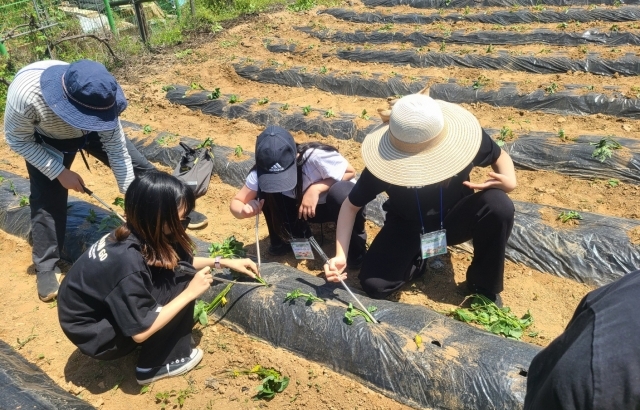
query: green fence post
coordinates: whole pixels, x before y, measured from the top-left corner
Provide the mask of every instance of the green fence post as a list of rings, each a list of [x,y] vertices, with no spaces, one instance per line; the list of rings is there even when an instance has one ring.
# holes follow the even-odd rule
[[[118,35],[117,29],[114,21],[112,12],[109,0],[103,0],[104,2],[105,7],[105,11],[111,31],[115,37]]]
[[[0,41],[0,56],[9,58],[9,55],[3,43],[3,42]]]
[[[178,0],[173,0],[174,6],[175,4],[176,11],[176,15],[178,20],[180,20],[181,16],[181,12],[179,2]]]

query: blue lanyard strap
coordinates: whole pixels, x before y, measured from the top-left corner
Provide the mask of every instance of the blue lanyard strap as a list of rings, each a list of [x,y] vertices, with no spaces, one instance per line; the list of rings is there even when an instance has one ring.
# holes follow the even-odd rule
[[[425,228],[423,220],[422,215],[419,197],[418,194],[418,189],[416,188],[415,190],[420,220],[421,225],[422,229],[422,234],[426,233],[425,232]],[[443,229],[443,201],[442,186],[440,186],[440,229]]]

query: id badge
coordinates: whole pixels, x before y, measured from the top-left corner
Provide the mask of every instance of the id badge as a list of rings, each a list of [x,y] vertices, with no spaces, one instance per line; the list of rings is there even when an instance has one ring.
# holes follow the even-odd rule
[[[306,239],[292,239],[290,243],[296,259],[301,260],[314,260],[314,254],[310,242]]]
[[[438,255],[447,254],[446,229],[436,231],[427,233],[420,235],[421,249],[422,259],[425,260],[431,257]]]
[[[42,141],[41,145],[54,159],[57,163],[63,164],[64,156],[64,154],[60,151],[52,146],[43,142]]]

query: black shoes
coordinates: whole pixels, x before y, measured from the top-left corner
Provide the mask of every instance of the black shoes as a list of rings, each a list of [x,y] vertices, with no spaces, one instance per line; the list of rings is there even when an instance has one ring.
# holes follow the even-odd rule
[[[49,302],[56,298],[58,293],[59,285],[58,279],[56,274],[60,274],[61,272],[59,268],[55,266],[55,269],[50,271],[44,271],[40,272],[36,271],[37,289],[40,300],[44,302]]]
[[[205,215],[194,210],[188,215],[190,219],[190,221],[187,227],[189,229],[193,230],[197,229],[201,229],[207,226],[208,224],[208,220],[206,216]]]
[[[203,358],[203,350],[196,348],[191,350],[191,353],[189,357],[176,360],[163,366],[151,368],[142,368],[136,367],[136,378],[139,385],[145,385],[164,378],[181,375],[186,373],[197,366]]]

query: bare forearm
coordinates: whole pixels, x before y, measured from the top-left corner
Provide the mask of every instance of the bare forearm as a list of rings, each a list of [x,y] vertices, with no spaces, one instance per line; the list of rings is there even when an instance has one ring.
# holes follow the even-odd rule
[[[502,151],[500,156],[496,162],[491,166],[495,173],[501,174],[509,178],[512,182],[507,189],[503,189],[507,192],[512,191],[516,186],[516,177],[515,168],[512,160],[508,154],[504,151]]]
[[[348,253],[352,231],[356,216],[360,208],[352,204],[348,198],[346,198],[341,207],[337,223],[336,234],[336,257],[344,257]]]
[[[147,330],[132,337],[135,342],[140,343],[144,342],[146,340],[169,323],[185,306],[195,299],[186,288],[185,290],[165,306],[163,306],[158,316],[153,323]]]
[[[243,219],[245,218],[242,213],[243,208],[245,204],[240,200],[237,198],[232,198],[230,206],[230,210],[234,217],[238,219]]]

